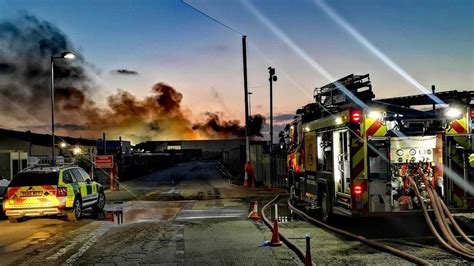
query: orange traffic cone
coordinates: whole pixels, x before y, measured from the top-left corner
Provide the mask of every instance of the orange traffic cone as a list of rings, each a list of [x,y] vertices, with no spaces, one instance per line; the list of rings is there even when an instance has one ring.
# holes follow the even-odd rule
[[[306,250],[305,261],[304,265],[307,266],[312,266],[312,262],[310,246],[310,237],[308,234],[306,237]]]
[[[261,220],[260,219],[260,217],[258,213],[258,204],[256,200],[253,206],[253,210],[250,213],[248,217],[249,218],[255,221]]]
[[[283,242],[279,239],[278,227],[278,223],[277,219],[274,219],[272,239],[270,243],[271,246],[282,246]]]

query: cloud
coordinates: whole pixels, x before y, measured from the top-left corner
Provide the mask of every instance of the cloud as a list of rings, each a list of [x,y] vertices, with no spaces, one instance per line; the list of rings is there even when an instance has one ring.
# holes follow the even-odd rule
[[[125,69],[115,69],[117,70],[112,70],[111,72],[112,74],[123,75],[138,75],[139,73],[137,71]]]
[[[293,120],[295,115],[295,114],[290,113],[292,114],[279,114],[274,116],[273,118],[275,122],[285,122],[291,120]]]

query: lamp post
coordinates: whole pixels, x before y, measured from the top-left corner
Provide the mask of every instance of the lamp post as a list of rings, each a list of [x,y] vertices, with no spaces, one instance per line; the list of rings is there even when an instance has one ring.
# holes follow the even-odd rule
[[[272,152],[273,142],[273,87],[272,87],[274,80],[275,82],[277,81],[277,77],[275,74],[275,69],[271,67],[268,67],[269,72],[270,92],[270,149]]]
[[[75,59],[75,55],[71,52],[67,51],[60,54],[62,55],[59,56],[51,56],[51,61],[50,59],[51,67],[51,112],[52,132],[52,146],[51,144],[52,150],[52,164],[54,167],[55,163],[55,140],[54,123],[55,125],[54,118],[54,60],[57,59]]]
[[[275,74],[275,69],[271,67],[268,67],[269,73],[270,96],[270,150],[270,178],[273,179],[274,177],[274,162],[273,143],[273,84],[274,80],[275,82],[277,81],[277,77]]]

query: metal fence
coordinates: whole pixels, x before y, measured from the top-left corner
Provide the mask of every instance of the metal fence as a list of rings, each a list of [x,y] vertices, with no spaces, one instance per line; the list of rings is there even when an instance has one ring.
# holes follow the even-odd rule
[[[254,164],[254,167],[257,186],[280,188],[286,188],[287,184],[285,180],[288,174],[286,164],[286,154],[280,151],[270,152],[268,148],[264,142],[255,142],[250,144],[250,156],[251,160]],[[243,183],[244,175],[244,168],[246,156],[245,145],[241,145],[240,147],[225,151],[222,152],[222,163],[234,177],[233,183]]]
[[[274,172],[273,177],[271,183],[272,187],[283,188],[287,188],[287,184],[286,180],[288,176],[287,159],[285,154],[281,152],[275,152],[272,157],[273,161],[273,166]]]

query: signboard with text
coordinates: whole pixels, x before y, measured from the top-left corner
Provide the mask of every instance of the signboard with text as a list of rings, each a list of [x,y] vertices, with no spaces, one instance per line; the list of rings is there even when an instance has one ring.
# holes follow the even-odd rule
[[[96,155],[95,160],[95,167],[98,168],[113,168],[113,156],[111,155]]]

